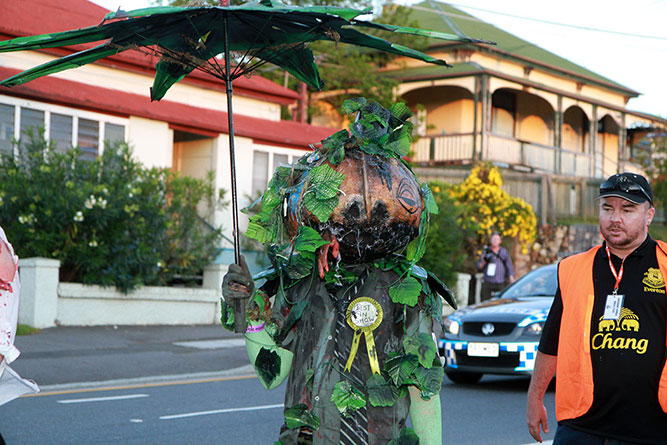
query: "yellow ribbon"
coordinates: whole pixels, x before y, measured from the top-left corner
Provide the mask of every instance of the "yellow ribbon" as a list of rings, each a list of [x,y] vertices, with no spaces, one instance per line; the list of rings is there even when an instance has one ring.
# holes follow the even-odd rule
[[[370,366],[373,374],[380,374],[380,368],[375,344],[373,334],[373,330],[379,326],[383,318],[383,314],[382,309],[379,303],[371,298],[365,297],[361,297],[352,301],[349,305],[346,314],[347,323],[355,330],[350,353],[345,368],[345,372],[350,370],[358,349],[360,338],[363,333],[365,337]]]

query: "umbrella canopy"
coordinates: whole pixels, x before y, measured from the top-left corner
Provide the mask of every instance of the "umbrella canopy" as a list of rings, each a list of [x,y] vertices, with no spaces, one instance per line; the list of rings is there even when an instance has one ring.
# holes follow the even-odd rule
[[[326,40],[366,47],[435,64],[447,66],[446,62],[410,48],[392,43],[360,30],[379,30],[424,36],[437,39],[473,43],[491,43],[486,41],[412,28],[381,24],[356,19],[359,15],[369,14],[370,10],[323,6],[301,7],[284,5],[272,0],[262,0],[257,3],[249,3],[238,6],[193,7],[153,7],[126,12],[121,10],[106,15],[100,25],[70,31],[18,38],[0,43],[0,52],[31,50],[105,41],[100,45],[53,60],[20,73],[2,81],[0,85],[11,87],[47,75],[84,65],[127,50],[140,50],[159,57],[151,93],[151,100],[160,100],[172,86],[197,68],[224,80],[226,86],[229,128],[233,228],[236,262],[239,262],[240,251],[238,239],[238,208],[236,192],[232,98],[232,81],[267,62],[279,66],[317,91],[323,87],[313,55],[305,43],[321,40]],[[239,306],[237,320],[241,319],[245,311]],[[237,326],[237,333],[245,329],[245,323]],[[235,67],[230,53],[234,53]],[[224,53],[224,63],[219,57]]]

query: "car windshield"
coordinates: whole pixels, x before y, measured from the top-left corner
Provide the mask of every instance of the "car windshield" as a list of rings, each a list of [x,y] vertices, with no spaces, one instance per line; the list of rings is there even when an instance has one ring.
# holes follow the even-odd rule
[[[533,297],[546,296],[554,296],[557,290],[557,264],[544,266],[530,272],[525,275],[511,285],[503,292],[499,296],[503,298]]]

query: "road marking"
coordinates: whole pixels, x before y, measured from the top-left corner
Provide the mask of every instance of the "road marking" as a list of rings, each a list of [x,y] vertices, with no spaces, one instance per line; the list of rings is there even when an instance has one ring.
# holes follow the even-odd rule
[[[158,418],[161,420],[167,420],[207,415],[216,414],[233,413],[241,411],[250,411],[280,408],[284,407],[284,404],[276,404],[274,405],[269,405],[249,407],[224,409],[207,411],[187,413],[172,415],[162,416]]]
[[[210,340],[190,341],[174,342],[173,344],[178,346],[199,349],[221,349],[230,348],[245,347],[245,339],[241,338],[242,339],[218,339]]]
[[[80,403],[94,402],[109,401],[118,400],[133,399],[137,398],[150,397],[146,394],[129,394],[131,395],[113,396],[90,398],[74,399],[58,400],[57,403],[65,404]]]
[[[542,444],[543,445],[550,445],[554,442],[551,440],[547,441],[543,441]],[[522,444],[525,445],[534,445],[538,442],[530,442],[532,443]]]

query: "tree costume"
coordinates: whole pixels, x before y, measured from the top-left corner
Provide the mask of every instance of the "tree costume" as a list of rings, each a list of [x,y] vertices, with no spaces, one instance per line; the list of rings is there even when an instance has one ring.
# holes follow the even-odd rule
[[[413,124],[408,120],[412,114],[403,103],[394,104],[390,110],[361,98],[344,102],[344,111],[357,117],[349,129],[335,133],[289,167],[279,166],[261,199],[261,210],[251,217],[246,235],[267,245],[272,267],[254,278],[267,280],[255,293],[244,260],[240,266],[232,264],[222,286],[225,300],[252,296],[247,313],[248,328],[246,343],[250,359],[266,389],[276,387],[288,376],[285,404],[285,421],[278,443],[381,444],[441,443],[441,417],[439,392],[444,374],[432,330],[432,320],[441,320],[442,298],[455,307],[451,293],[439,279],[415,264],[423,255],[430,214],[438,211],[427,184],[419,186],[412,171],[400,158],[409,152]],[[222,321],[227,328],[233,328],[233,309],[225,302]],[[415,430],[405,427],[409,413]],[[248,288],[238,291],[237,283]]]

